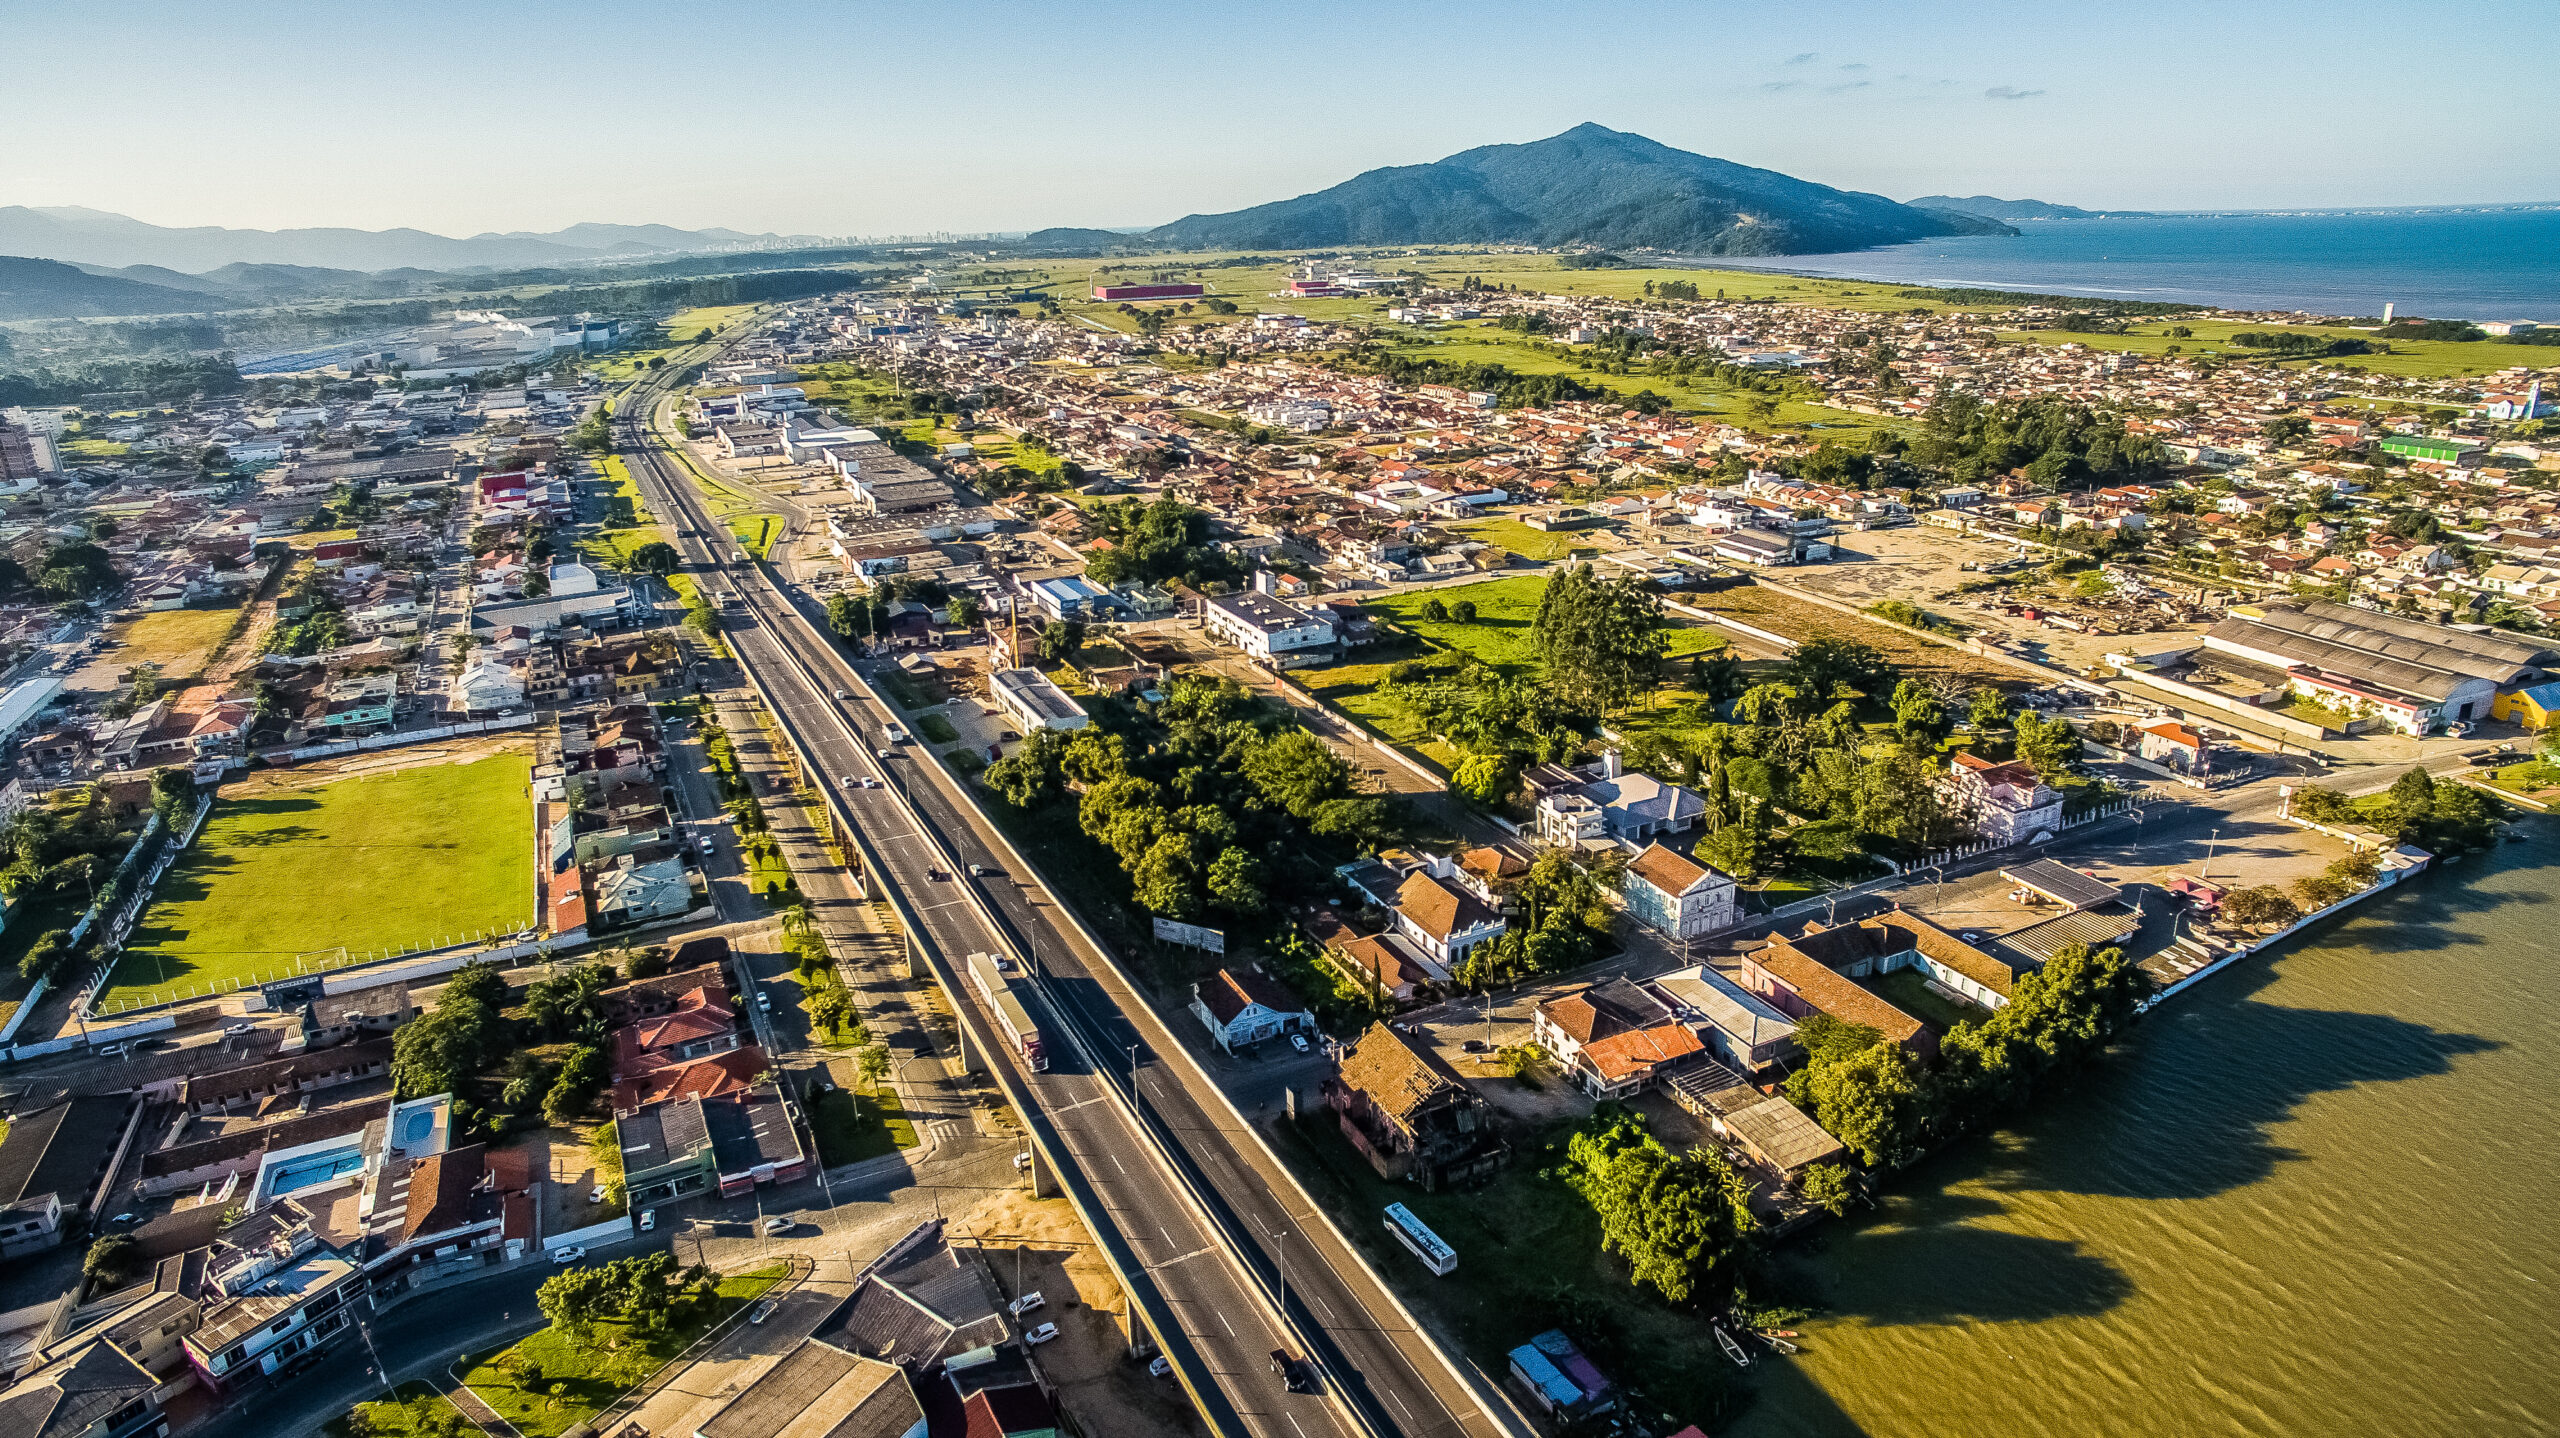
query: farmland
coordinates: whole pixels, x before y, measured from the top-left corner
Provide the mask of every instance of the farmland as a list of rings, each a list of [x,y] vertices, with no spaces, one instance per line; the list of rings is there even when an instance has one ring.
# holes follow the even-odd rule
[[[343,962],[343,957],[437,942],[487,929],[521,929],[533,912],[533,822],[527,795],[531,760],[522,753],[503,753],[466,763],[426,765],[298,788],[270,781],[218,800],[203,833],[162,879],[102,999],[106,1005],[151,1003],[197,991]]]

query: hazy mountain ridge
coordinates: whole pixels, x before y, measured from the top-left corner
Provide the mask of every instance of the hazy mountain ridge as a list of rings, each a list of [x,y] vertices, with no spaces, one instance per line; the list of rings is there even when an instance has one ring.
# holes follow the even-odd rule
[[[617,256],[816,243],[815,237],[747,234],[727,229],[688,231],[666,226],[583,223],[550,233],[484,233],[459,239],[412,228],[371,231],[350,228],[234,229],[216,226],[164,227],[110,212],[74,207],[0,206],[0,253],[111,267],[154,266],[196,275],[234,264],[292,266],[362,272],[402,269],[449,271],[488,267],[554,266]]]
[[[1962,197],[1931,195],[1906,201],[1911,207],[1968,214],[2005,222],[2025,220],[2075,220],[2104,218],[2144,217],[2147,212],[2098,211],[2026,198],[2011,200],[1985,195]]]
[[[1588,122],[1544,141],[1474,148],[1429,164],[1374,169],[1323,191],[1224,214],[1188,216],[1150,232],[1147,238],[1175,248],[1289,249],[1358,244],[1521,243],[1667,249],[1693,253],[1769,255],[1847,250],[1947,234],[2006,232],[1997,221],[1917,209],[1878,195],[1849,191],[1677,149]]]

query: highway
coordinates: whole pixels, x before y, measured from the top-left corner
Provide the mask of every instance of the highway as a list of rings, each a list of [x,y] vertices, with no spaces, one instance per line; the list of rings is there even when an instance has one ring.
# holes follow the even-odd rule
[[[1129,1256],[1181,1332],[1161,1335],[1175,1362],[1195,1378],[1213,1431],[1283,1438],[1357,1437],[1365,1431],[1325,1393],[1290,1393],[1270,1365],[1273,1350],[1297,1351],[1235,1255],[1108,1090],[1113,1077],[1088,1066],[1073,1046],[1052,1041],[1046,1073],[1017,1072],[1116,1232],[1095,1238]],[[704,508],[675,463],[637,421],[658,396],[655,386],[631,394],[619,425],[625,453],[649,507],[677,522],[679,548],[704,588],[738,594],[746,607],[725,610],[724,639],[764,688],[807,751],[819,782],[863,831],[888,872],[872,877],[901,891],[933,947],[954,967],[972,952],[1028,948],[1002,943],[960,885],[967,881],[929,836],[918,831],[895,790],[852,782],[869,777],[905,785],[919,764],[939,768],[909,749],[879,761],[879,715],[857,719],[833,694],[862,688],[829,646],[807,632],[753,567],[730,564],[735,544]],[[1085,1051],[1127,1061],[1120,1039],[1096,1043],[1087,1024]],[[1464,1431],[1445,1425],[1390,1428],[1419,1435]],[[1055,1027],[1052,1013],[1035,1013],[1045,1035]],[[1060,947],[1053,942],[1038,949],[1044,962]],[[960,862],[988,860],[973,849]]]

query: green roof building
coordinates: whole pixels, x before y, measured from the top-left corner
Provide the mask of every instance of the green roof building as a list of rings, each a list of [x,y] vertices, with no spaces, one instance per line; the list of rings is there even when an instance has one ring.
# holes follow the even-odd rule
[[[2480,447],[2476,443],[2418,435],[2390,434],[2380,441],[2383,451],[2413,459],[2448,464],[2458,463],[2463,455]]]

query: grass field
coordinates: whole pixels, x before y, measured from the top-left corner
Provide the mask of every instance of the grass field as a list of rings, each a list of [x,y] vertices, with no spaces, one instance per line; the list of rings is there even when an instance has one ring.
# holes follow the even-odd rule
[[[197,672],[239,619],[240,609],[236,606],[218,609],[187,609],[146,612],[114,636],[121,646],[111,652],[115,661],[128,668],[145,663],[157,664],[165,677],[184,677]]]
[[[714,1324],[759,1297],[784,1274],[784,1265],[776,1263],[720,1280],[717,1301],[704,1313],[688,1315],[654,1338],[639,1335],[627,1325],[610,1319],[596,1324],[588,1341],[577,1340],[549,1326],[512,1345],[527,1367],[525,1382],[564,1385],[560,1393],[548,1396],[522,1388],[494,1363],[501,1354],[491,1354],[464,1374],[464,1383],[525,1438],[554,1438],[593,1417],[618,1395],[679,1353]]]
[[[2199,320],[2177,321],[2193,333],[2184,339],[2166,334],[2171,322],[2135,324],[2123,335],[2083,334],[2049,330],[2003,333],[2001,338],[2051,345],[2077,343],[2096,349],[2161,355],[2175,345],[2185,354],[2266,361],[2273,358],[2266,352],[2230,344],[2229,335],[2244,330],[2291,333],[2347,339],[2372,337],[2368,332],[2339,327],[2290,326],[2261,322]],[[2542,367],[2552,362],[2549,352],[2533,347],[2492,342],[2454,342],[2395,339],[2389,342],[2392,353],[2284,361],[2291,366],[2336,365],[2390,376],[2428,378],[2487,373],[2518,366]]]
[[[316,966],[337,960],[317,951],[344,948],[352,955],[423,945],[489,928],[521,929],[533,915],[533,825],[527,794],[531,760],[521,755],[500,755],[464,764],[419,766],[383,776],[343,779],[306,790],[274,790],[253,797],[218,800],[206,828],[186,855],[164,876],[114,975],[104,1003],[146,1004],[221,985],[291,974],[299,957]]]
[[[914,1147],[919,1142],[913,1122],[905,1115],[894,1090],[859,1094],[839,1087],[809,1099],[808,1114],[823,1165],[831,1168]]]
[[[1907,427],[1887,419],[1791,399],[1780,399],[1767,425],[1747,421],[1746,394],[1754,394],[1701,377],[1606,374],[1579,361],[1569,349],[1560,354],[1529,337],[1486,324],[1455,327],[1439,335],[1418,337],[1395,347],[1399,355],[1458,363],[1500,364],[1522,375],[1565,374],[1628,397],[1649,389],[1685,410],[1748,429],[1799,429],[1861,442],[1873,430],[1901,430]]]
[[[1399,625],[1438,644],[1470,653],[1485,663],[1509,675],[1535,670],[1537,657],[1531,632],[1547,580],[1544,576],[1523,576],[1439,589],[1409,591],[1367,604],[1367,608],[1390,615]],[[1666,632],[1666,659],[1706,652],[1723,646],[1721,637],[1703,628],[1675,623]],[[1477,606],[1477,617],[1471,624],[1422,618],[1423,607],[1435,598],[1447,606],[1470,600]]]
[[[1541,562],[1561,559],[1577,552],[1597,552],[1573,532],[1549,532],[1537,530],[1515,519],[1495,517],[1456,523],[1450,528],[1471,538],[1494,544],[1524,558]]]

